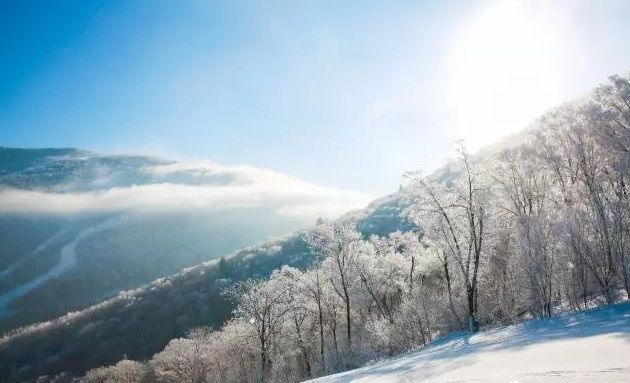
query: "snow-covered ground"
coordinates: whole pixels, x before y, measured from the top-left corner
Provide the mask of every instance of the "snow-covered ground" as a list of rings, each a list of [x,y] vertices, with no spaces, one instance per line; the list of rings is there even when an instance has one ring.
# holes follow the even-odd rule
[[[311,382],[324,383],[339,382],[343,383],[444,382],[503,382],[507,383],[546,382],[630,382],[630,302],[574,314],[569,314],[546,320],[537,320],[480,333],[473,336],[459,334],[445,337],[427,348],[401,357],[351,371],[317,379]]]

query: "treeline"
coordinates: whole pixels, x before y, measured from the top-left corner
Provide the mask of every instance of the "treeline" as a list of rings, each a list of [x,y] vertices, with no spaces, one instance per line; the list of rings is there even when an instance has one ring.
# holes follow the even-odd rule
[[[365,238],[350,225],[320,223],[305,239],[319,260],[305,271],[286,266],[274,272],[269,280],[252,280],[229,287],[224,292],[236,305],[232,319],[217,331],[199,327],[184,338],[172,340],[164,349],[145,363],[124,360],[113,366],[91,370],[83,379],[87,382],[258,382],[262,381],[291,382],[347,369],[386,355],[393,355],[427,344],[437,336],[454,330],[478,331],[481,326],[513,322],[532,317],[547,317],[564,310],[577,310],[622,299],[630,294],[630,210],[627,185],[630,169],[630,78],[615,76],[582,101],[557,108],[543,117],[525,141],[497,153],[479,158],[469,155],[461,145],[448,178],[425,177],[418,173],[408,174],[402,193],[407,203],[404,215],[421,229]]]

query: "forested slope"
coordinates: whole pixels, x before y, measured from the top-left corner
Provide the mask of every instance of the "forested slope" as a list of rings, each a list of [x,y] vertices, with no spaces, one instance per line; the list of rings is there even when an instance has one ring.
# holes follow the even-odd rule
[[[42,375],[55,375],[64,371],[79,376],[90,368],[115,362],[125,356],[136,359],[143,359],[149,357],[164,347],[171,339],[185,335],[186,331],[201,325],[220,327],[230,315],[234,305],[221,294],[221,290],[237,281],[253,278],[267,278],[273,271],[286,264],[303,269],[313,261],[313,254],[304,241],[304,232],[245,249],[234,254],[190,268],[178,274],[157,280],[145,287],[121,293],[116,297],[84,310],[74,312],[57,319],[15,330],[0,340],[0,380],[15,379],[32,379]],[[408,229],[411,225],[400,218],[400,200],[397,195],[375,202],[366,210],[349,215],[341,220],[357,223],[367,235],[376,233],[385,235],[391,231]]]
[[[406,230],[365,237],[354,222],[322,222],[303,238],[317,259],[307,270],[286,266],[274,272],[268,280],[252,280],[230,287],[227,294],[236,305],[232,318],[218,331],[200,327],[183,338],[174,339],[160,352],[145,361],[122,360],[115,365],[91,370],[83,379],[88,382],[101,382],[127,375],[134,382],[260,382],[293,382],[354,368],[369,361],[429,346],[435,339],[462,330],[474,334],[484,328],[522,322],[531,318],[548,318],[625,301],[630,293],[630,214],[630,200],[627,183],[630,173],[630,77],[615,75],[584,98],[548,111],[515,145],[499,145],[495,150],[472,156],[462,144],[457,147],[455,161],[439,172],[426,176],[419,172],[409,173],[399,195],[403,208],[400,213],[422,230]],[[545,362],[530,357],[537,365],[519,370],[524,380],[528,373],[554,373]],[[590,335],[588,327],[568,322],[559,333],[575,331],[577,337]],[[625,326],[627,312],[611,310]],[[598,349],[603,353],[608,339],[596,340]],[[503,339],[494,347],[510,346],[510,339]],[[615,342],[614,351],[625,354],[620,342]],[[453,362],[470,363],[464,354]],[[483,340],[483,334],[469,341]],[[566,353],[569,347],[555,349]]]
[[[615,75],[586,97],[546,112],[519,140],[473,156],[460,144],[454,162],[428,177],[418,172],[408,174],[399,193],[372,205],[366,210],[332,222],[319,221],[313,230],[188,271],[84,312],[53,323],[27,329],[0,340],[0,357],[10,361],[4,376],[30,380],[43,373],[80,372],[107,359],[107,363],[128,356],[114,365],[91,370],[83,379],[88,382],[118,381],[122,377],[133,382],[256,382],[263,381],[292,382],[354,368],[366,362],[429,345],[436,338],[457,330],[475,333],[484,327],[520,322],[531,317],[550,318],[571,310],[577,311],[625,300],[630,292],[630,252],[630,200],[627,187],[630,165],[630,78]],[[94,351],[94,337],[117,351],[105,354]],[[206,322],[193,320],[206,306],[211,313]],[[118,339],[108,344],[111,335],[124,328]],[[60,353],[52,349],[63,344],[71,348]],[[202,326],[177,337],[197,325],[215,325],[212,330]],[[154,322],[164,333],[150,330]],[[148,357],[168,341],[162,351]],[[203,305],[208,300],[217,306]]]
[[[116,295],[119,291],[137,288],[158,278],[176,273],[185,268],[232,253],[270,238],[286,235],[311,226],[319,216],[335,219],[340,213],[366,206],[370,199],[358,193],[322,187],[268,170],[242,166],[221,166],[216,164],[180,162],[146,156],[122,154],[103,154],[74,149],[27,149],[0,147],[0,333],[22,326],[55,318],[68,312],[82,309]]]

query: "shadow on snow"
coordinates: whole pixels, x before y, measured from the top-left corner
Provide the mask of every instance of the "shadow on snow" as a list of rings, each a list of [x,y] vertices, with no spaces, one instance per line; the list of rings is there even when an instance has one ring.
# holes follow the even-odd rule
[[[450,334],[440,338],[427,347],[396,358],[322,379],[323,382],[331,380],[341,383],[345,383],[368,376],[374,378],[394,373],[399,375],[422,369],[423,377],[428,378],[439,375],[450,370],[474,363],[471,359],[458,359],[469,354],[490,351],[512,350],[546,342],[567,339],[575,339],[607,334],[616,334],[630,343],[630,301],[618,304],[607,306],[575,313],[569,312],[553,318],[537,319],[505,327],[493,329],[472,335],[459,332]],[[440,364],[427,364],[432,361],[440,361]]]

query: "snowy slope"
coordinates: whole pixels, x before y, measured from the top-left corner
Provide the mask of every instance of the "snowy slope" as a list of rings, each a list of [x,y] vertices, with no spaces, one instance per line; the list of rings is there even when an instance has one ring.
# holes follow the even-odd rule
[[[402,357],[351,371],[314,380],[311,382],[324,383],[333,382],[350,383],[439,382],[503,382],[507,383],[546,382],[630,382],[630,302],[591,311],[567,315],[547,320],[536,320],[471,336],[459,334],[444,338],[427,348]]]

